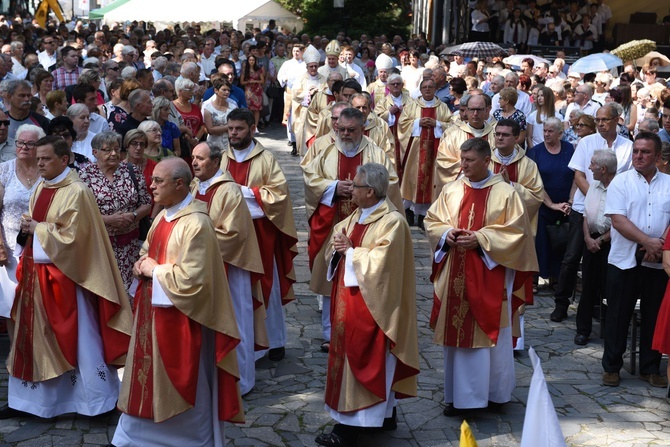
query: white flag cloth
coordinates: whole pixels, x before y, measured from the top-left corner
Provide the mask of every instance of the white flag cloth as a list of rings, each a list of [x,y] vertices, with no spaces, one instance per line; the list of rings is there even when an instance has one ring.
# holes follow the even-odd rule
[[[15,292],[17,284],[9,278],[8,274],[5,267],[0,267],[0,317],[11,318],[11,311],[15,297]]]
[[[530,386],[522,434],[521,447],[566,447],[565,440],[560,427],[557,416],[547,386],[539,358],[531,346],[528,351],[534,370]]]

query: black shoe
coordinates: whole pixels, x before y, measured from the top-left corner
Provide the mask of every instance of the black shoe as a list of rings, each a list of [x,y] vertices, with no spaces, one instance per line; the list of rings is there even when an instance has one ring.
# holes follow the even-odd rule
[[[415,224],[415,216],[414,212],[411,209],[407,208],[409,209],[405,209],[405,215],[409,226],[414,226]]]
[[[287,144],[287,146],[291,147],[293,144],[291,141],[288,141]]]
[[[554,322],[561,322],[566,319],[567,319],[567,308],[562,306],[556,306],[556,307],[552,312],[550,315],[550,320]]]
[[[460,411],[454,407],[452,403],[447,403],[444,408],[443,411],[443,415],[448,417],[452,417],[460,415]]]
[[[498,413],[502,412],[504,403],[501,403],[489,401],[488,403],[487,410],[491,412]]]
[[[357,443],[357,438],[360,431],[360,428],[341,424],[335,424],[331,433],[326,434],[322,434],[316,437],[315,441],[317,444],[329,447],[356,447]]]
[[[0,420],[10,419],[13,418],[26,416],[30,416],[29,414],[9,407],[8,404],[3,405],[5,406],[0,407]]]
[[[425,215],[418,215],[418,223],[417,225],[420,230],[425,231],[424,220]]]
[[[277,362],[285,358],[285,350],[284,346],[279,348],[274,348],[269,350],[268,359],[274,362]]]
[[[296,143],[294,141],[292,144],[291,142],[292,149],[291,154],[292,156],[296,156],[298,155]]]
[[[589,340],[587,336],[579,334],[577,334],[574,338],[574,344],[582,346],[587,345],[588,341]]]
[[[384,431],[392,431],[397,429],[397,420],[396,407],[394,407],[393,410],[392,416],[384,419],[383,424],[381,428]]]

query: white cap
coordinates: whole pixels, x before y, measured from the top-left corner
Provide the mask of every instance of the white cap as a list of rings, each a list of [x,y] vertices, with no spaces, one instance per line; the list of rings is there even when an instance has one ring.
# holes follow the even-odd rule
[[[306,64],[315,63],[319,64],[321,58],[320,54],[316,48],[312,45],[309,45],[303,54],[303,60],[304,60]]]
[[[388,55],[381,53],[382,54],[378,55],[375,61],[375,65],[378,70],[380,69],[384,69],[388,70],[392,68],[393,68],[393,61]]]

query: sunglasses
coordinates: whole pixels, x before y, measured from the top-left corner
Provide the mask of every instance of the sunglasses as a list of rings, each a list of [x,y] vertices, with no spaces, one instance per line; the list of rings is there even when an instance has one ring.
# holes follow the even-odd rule
[[[120,69],[120,67],[116,66],[114,67],[107,68],[110,70],[117,71],[121,70]]]
[[[10,125],[10,120],[0,120],[0,126],[4,125],[5,126],[9,127]]]

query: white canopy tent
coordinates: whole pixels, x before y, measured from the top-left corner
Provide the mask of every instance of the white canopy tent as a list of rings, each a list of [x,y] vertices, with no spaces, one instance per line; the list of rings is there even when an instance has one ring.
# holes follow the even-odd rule
[[[225,22],[232,23],[233,27],[244,32],[249,27],[258,27],[262,29],[267,25],[270,19],[274,19],[279,27],[300,31],[304,24],[300,18],[284,8],[273,0],[243,0],[239,1],[227,0],[216,2],[209,0],[189,0],[185,2],[181,0],[132,0],[106,13],[103,19],[104,24],[136,20],[156,23],[209,22]]]

